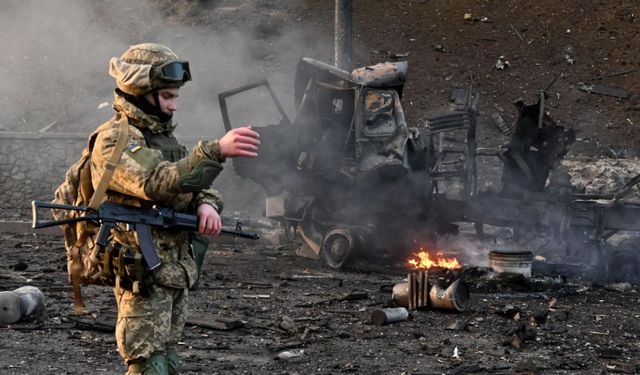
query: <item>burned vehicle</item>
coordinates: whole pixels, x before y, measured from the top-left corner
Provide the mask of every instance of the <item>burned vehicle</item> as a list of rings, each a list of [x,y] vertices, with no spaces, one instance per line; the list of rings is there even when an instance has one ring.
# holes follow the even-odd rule
[[[429,237],[435,228],[430,227],[427,206],[416,203],[428,200],[433,178],[448,176],[474,180],[473,159],[468,157],[460,171],[442,172],[436,176],[433,172],[448,162],[433,159],[434,151],[423,130],[407,126],[401,104],[401,98],[407,72],[407,62],[385,63],[348,72],[312,59],[303,58],[298,66],[295,84],[296,117],[291,123],[266,81],[222,93],[220,99],[226,130],[231,128],[226,100],[231,96],[262,86],[268,87],[282,116],[281,123],[258,128],[261,136],[261,156],[256,160],[234,160],[234,168],[240,176],[252,179],[264,187],[269,196],[268,207],[281,206],[277,213],[330,267],[340,267],[353,252],[366,247],[368,255],[392,248],[399,252],[408,248],[418,235]],[[442,126],[465,128],[465,138],[475,126],[477,96],[468,89],[459,89],[455,93],[459,110],[442,121]],[[471,143],[467,149],[474,150]]]
[[[428,117],[422,125],[410,127],[406,123],[401,102],[408,67],[406,62],[387,62],[348,72],[310,58],[304,58],[298,63],[294,90],[296,115],[292,122],[287,116],[269,83],[264,81],[244,86],[218,95],[226,131],[233,127],[227,101],[236,95],[258,88],[266,89],[281,118],[279,123],[258,128],[262,140],[260,156],[254,160],[234,160],[234,169],[240,177],[252,179],[267,191],[267,215],[279,219],[330,267],[339,268],[356,253],[366,256],[384,254],[405,257],[416,243],[434,244],[439,233],[456,233],[456,222],[473,222],[480,235],[484,224],[511,227],[515,231],[548,232],[560,239],[570,234],[578,248],[589,248],[590,264],[602,264],[602,244],[611,234],[621,230],[640,231],[640,206],[619,201],[640,178],[634,179],[622,191],[603,196],[590,196],[567,189],[550,191],[546,185],[550,172],[562,159],[575,139],[573,131],[556,124],[544,110],[545,90],[541,91],[537,103],[515,102],[520,115],[511,132],[511,140],[500,148],[488,150],[476,147],[476,134],[479,97],[470,86],[456,87],[451,94],[448,107]],[[477,159],[486,156],[498,157],[502,162],[502,190],[497,192],[478,192]],[[614,199],[614,203],[602,204],[604,198]]]

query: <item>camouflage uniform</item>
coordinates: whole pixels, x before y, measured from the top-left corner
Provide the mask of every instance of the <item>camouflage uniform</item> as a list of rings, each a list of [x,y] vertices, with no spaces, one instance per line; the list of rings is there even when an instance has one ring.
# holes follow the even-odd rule
[[[151,44],[133,46],[119,59],[112,59],[111,75],[116,78],[118,84],[113,107],[119,113],[104,125],[97,137],[91,157],[91,176],[94,187],[98,184],[105,169],[105,165],[116,143],[120,129],[118,123],[121,116],[126,116],[130,126],[127,144],[108,186],[107,200],[130,205],[149,207],[155,204],[183,212],[193,213],[200,204],[211,204],[219,213],[222,208],[222,197],[210,187],[197,190],[185,188],[181,178],[191,173],[204,162],[208,166],[213,165],[221,170],[224,159],[220,152],[217,141],[200,141],[188,154],[185,148],[179,145],[172,134],[175,127],[170,120],[162,124],[156,116],[150,115],[126,99],[127,95],[145,85],[126,87],[120,73],[128,68],[114,67],[114,60],[125,60],[123,64],[148,63],[152,64],[178,58],[171,51],[162,46]],[[155,245],[163,264],[146,279],[153,280],[143,293],[136,294],[123,288],[114,288],[118,309],[116,336],[119,352],[129,367],[129,373],[177,373],[178,364],[175,347],[182,334],[187,312],[188,288],[194,285],[198,272],[189,244],[189,233],[181,231],[167,231],[153,228],[152,232]],[[119,226],[114,232],[114,241],[134,251],[141,251],[135,232]],[[157,369],[146,372],[143,364],[152,357],[168,364],[168,370]]]

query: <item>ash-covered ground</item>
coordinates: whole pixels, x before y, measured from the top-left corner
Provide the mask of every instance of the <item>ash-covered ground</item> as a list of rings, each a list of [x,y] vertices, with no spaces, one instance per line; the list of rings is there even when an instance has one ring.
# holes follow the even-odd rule
[[[471,289],[471,302],[467,311],[460,313],[431,310],[412,311],[409,320],[383,326],[373,325],[371,315],[374,310],[392,306],[391,293],[393,286],[406,278],[407,270],[405,262],[387,260],[384,265],[356,263],[347,269],[339,271],[327,268],[317,261],[296,256],[292,245],[219,244],[211,246],[206,258],[204,274],[199,288],[191,293],[191,313],[180,348],[186,374],[333,374],[337,373],[388,374],[512,374],[637,373],[640,369],[640,315],[637,308],[640,298],[636,287],[626,283],[593,283],[570,277],[561,277],[534,264],[534,277],[528,280],[516,277],[497,277],[486,268],[466,267],[457,271],[433,270],[429,272],[430,282],[442,277],[447,283],[462,277]],[[67,284],[62,237],[46,235],[4,235],[0,236],[0,290],[12,290],[25,284],[41,288],[46,297],[46,311],[40,320],[1,326],[0,372],[4,374],[30,374],[123,373],[112,330],[116,308],[109,288],[84,287],[84,298],[93,314],[79,317],[73,315],[71,287]]]

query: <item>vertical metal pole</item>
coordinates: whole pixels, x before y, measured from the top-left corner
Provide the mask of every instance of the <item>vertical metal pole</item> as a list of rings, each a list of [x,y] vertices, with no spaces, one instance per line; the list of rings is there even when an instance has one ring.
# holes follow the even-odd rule
[[[352,25],[353,4],[352,0],[335,0],[335,36],[334,43],[335,57],[334,55],[335,66],[346,71],[351,71],[352,61],[351,62],[352,42]]]

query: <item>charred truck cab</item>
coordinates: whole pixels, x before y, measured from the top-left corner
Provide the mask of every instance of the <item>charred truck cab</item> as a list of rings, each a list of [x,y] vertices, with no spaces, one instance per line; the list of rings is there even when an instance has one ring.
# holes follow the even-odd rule
[[[257,128],[261,138],[261,153],[257,160],[234,160],[233,164],[238,176],[254,180],[267,191],[267,215],[283,220],[291,231],[304,240],[304,244],[331,267],[341,267],[355,251],[361,255],[406,254],[418,236],[424,243],[438,229],[435,221],[429,219],[429,206],[422,203],[434,193],[442,192],[446,183],[461,183],[460,191],[471,196],[475,191],[475,125],[477,96],[467,88],[457,89],[452,96],[453,110],[429,119],[422,128],[407,127],[401,103],[408,67],[407,62],[389,62],[356,69],[350,73],[310,58],[303,58],[298,64],[294,88],[296,116],[293,122],[289,120],[268,82],[260,82],[222,93],[219,98],[226,130],[232,129],[226,102],[230,96],[262,86],[267,88],[282,118],[280,123]],[[444,135],[459,132],[459,138]]]

